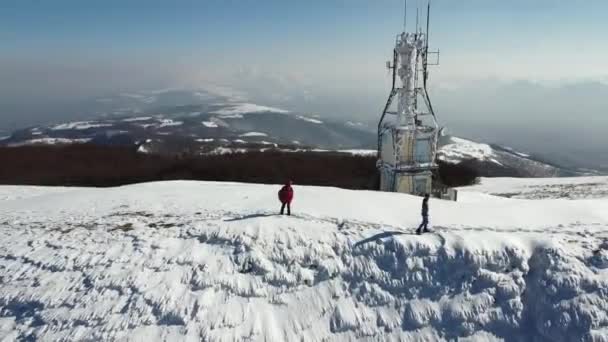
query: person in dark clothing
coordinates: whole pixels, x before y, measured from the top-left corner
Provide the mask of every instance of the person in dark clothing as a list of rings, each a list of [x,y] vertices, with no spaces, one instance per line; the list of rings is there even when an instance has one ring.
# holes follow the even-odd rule
[[[419,236],[422,232],[429,232],[428,227],[429,220],[428,219],[429,208],[428,205],[428,201],[430,197],[429,194],[425,194],[422,204],[422,213],[421,211],[422,217],[422,222],[416,231],[416,232]]]
[[[286,183],[281,189],[278,194],[280,202],[282,203],[280,214],[283,215],[285,207],[287,207],[287,215],[291,215],[290,209],[290,205],[293,199],[294,193],[292,186],[291,188],[292,182],[293,181],[287,181]]]

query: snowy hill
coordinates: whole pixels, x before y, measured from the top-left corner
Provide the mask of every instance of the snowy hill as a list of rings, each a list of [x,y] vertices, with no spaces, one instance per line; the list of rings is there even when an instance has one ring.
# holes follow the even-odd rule
[[[576,176],[584,175],[587,173],[576,170],[573,170],[549,163],[529,154],[516,151],[510,148],[494,145],[485,144],[451,136],[445,136],[440,138],[440,146],[438,152],[438,160],[452,164],[457,164],[464,163],[470,167],[478,171],[481,176],[488,177],[553,177]]]
[[[572,177],[574,178],[531,179],[496,178],[494,179],[481,179],[480,184],[462,189],[469,191],[473,190],[479,192],[510,198],[533,199],[577,199],[608,198],[608,177]]]
[[[436,233],[419,236],[411,234],[418,223],[420,199],[409,195],[315,187],[295,187],[294,216],[277,216],[276,186],[201,182],[160,182],[105,189],[2,186],[0,192],[0,340],[122,340],[129,341],[180,340],[231,341],[235,340],[274,341],[433,340],[494,341],[498,340],[603,341],[608,339],[608,201],[604,195],[591,199],[509,199],[482,193],[518,180],[483,180],[479,188],[461,189],[459,202],[430,201],[431,219]],[[607,189],[606,179],[588,178],[580,182]]]

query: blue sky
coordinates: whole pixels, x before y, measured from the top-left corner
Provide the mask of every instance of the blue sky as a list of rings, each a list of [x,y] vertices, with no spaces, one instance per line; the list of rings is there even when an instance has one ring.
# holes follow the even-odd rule
[[[390,55],[393,37],[402,28],[402,0],[348,0],[278,1],[274,0],[130,1],[56,1],[10,0],[0,2],[0,36],[3,59],[42,65],[83,65],[93,69],[97,65],[162,67],[173,70],[187,68],[209,73],[236,67],[270,68],[318,77],[325,75],[327,70],[334,70],[342,75],[356,72],[366,77],[383,71],[374,68]],[[432,44],[443,51],[444,77],[484,78],[493,76],[519,78],[528,75],[537,79],[557,79],[594,76],[608,52],[607,44],[603,43],[608,32],[608,2],[601,0],[537,0],[533,1],[515,0],[435,0],[433,6]],[[423,5],[425,1],[410,0],[410,23],[414,22],[415,3]],[[578,67],[563,65],[569,62],[576,63]]]

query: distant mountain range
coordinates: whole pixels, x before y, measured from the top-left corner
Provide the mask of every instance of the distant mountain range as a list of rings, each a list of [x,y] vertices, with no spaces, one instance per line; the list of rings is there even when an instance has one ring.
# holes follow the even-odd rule
[[[13,132],[10,136],[0,138],[0,146],[18,146],[40,144],[92,143],[100,145],[131,145],[143,153],[179,154],[213,154],[268,150],[299,151],[339,151],[368,155],[375,155],[376,139],[375,128],[362,123],[327,120],[314,115],[291,112],[287,110],[250,103],[234,94],[217,91],[192,91],[168,89],[159,91],[121,94],[117,96],[96,99],[91,105],[95,110],[97,118],[86,121],[70,122],[31,127]],[[439,161],[455,164],[464,163],[478,170],[481,176],[549,177],[560,176],[570,176],[589,173],[553,165],[540,158],[499,146],[482,144],[454,137],[445,136],[440,139]]]
[[[507,147],[502,146],[479,143],[464,139],[451,136],[440,137],[440,148],[438,154],[438,159],[445,162],[453,164],[464,164],[478,171],[481,176],[488,177],[562,177],[597,174],[597,172],[589,170],[575,170],[560,166],[544,160],[540,157],[525,153],[519,152]]]

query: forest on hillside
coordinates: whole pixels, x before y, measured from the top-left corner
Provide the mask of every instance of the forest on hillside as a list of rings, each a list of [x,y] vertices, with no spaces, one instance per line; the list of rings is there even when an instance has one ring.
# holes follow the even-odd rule
[[[276,184],[291,180],[296,184],[303,185],[332,186],[350,189],[376,190],[379,185],[376,158],[372,156],[358,156],[345,153],[321,152],[281,152],[277,151],[238,153],[215,155],[159,155],[139,153],[131,147],[113,147],[88,144],[76,144],[57,146],[29,146],[0,148],[0,184],[29,185],[109,187],[142,182],[169,180],[190,180],[223,181]],[[452,164],[440,163],[436,178],[444,184],[450,186],[460,186],[474,183],[479,174],[465,162],[456,165]]]

